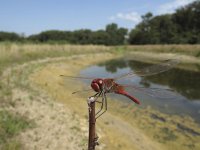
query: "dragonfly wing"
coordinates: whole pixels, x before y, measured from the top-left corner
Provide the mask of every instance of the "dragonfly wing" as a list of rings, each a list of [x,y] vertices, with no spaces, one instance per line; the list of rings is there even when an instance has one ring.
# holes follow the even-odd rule
[[[143,77],[145,76],[149,76],[164,72],[172,68],[178,64],[179,62],[178,60],[174,59],[169,59],[171,60],[166,60],[162,63],[153,65],[149,67],[147,67],[143,69],[138,71],[130,72],[128,73],[115,78],[115,80],[118,80],[126,77],[139,76]]]
[[[92,89],[82,89],[84,90],[80,90],[72,92],[72,94],[77,94],[83,92],[89,92],[94,90]]]
[[[73,76],[63,75],[59,75],[62,77],[72,79],[82,79],[91,80],[95,79],[95,77],[91,77],[77,76]]]
[[[174,91],[170,89],[166,89],[154,88],[149,88],[141,87],[130,85],[123,85],[124,88],[128,90],[130,89],[130,90],[144,94],[148,96],[149,96],[160,99],[166,99],[170,100],[168,99],[174,100],[172,99],[177,99],[177,93]]]

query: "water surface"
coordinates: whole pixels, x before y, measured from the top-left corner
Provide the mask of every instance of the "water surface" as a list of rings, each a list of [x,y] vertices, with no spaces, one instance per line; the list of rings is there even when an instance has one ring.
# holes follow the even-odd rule
[[[200,72],[196,72],[179,69],[174,68],[170,70],[156,75],[145,77],[136,76],[119,81],[118,83],[135,85],[136,86],[150,88],[169,89],[173,90],[171,99],[163,97],[152,97],[141,92],[137,92],[133,90],[127,90],[132,94],[140,100],[142,104],[141,108],[144,107],[150,106],[165,113],[172,114],[184,115],[188,115],[195,119],[200,124],[200,116],[199,118],[200,112]],[[103,78],[114,77],[133,71],[139,70],[149,66],[153,64],[140,62],[133,60],[119,59],[115,59],[107,62],[92,66],[85,69],[81,71],[81,75],[93,77],[99,77]],[[115,97],[126,101],[130,101],[127,98],[116,95],[112,95]]]

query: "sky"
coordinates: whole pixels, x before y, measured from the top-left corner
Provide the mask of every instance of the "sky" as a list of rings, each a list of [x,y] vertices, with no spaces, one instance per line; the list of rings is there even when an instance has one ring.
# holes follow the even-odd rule
[[[42,31],[55,29],[60,30],[71,30],[71,31],[79,29],[90,29],[94,30],[105,29],[105,26],[110,23],[117,23],[121,27],[125,27],[131,29],[135,27],[141,20],[141,16],[148,12],[151,12],[155,15],[159,15],[167,13],[172,13],[178,8],[196,0],[0,0],[0,31],[16,32],[16,33],[28,35],[32,34],[36,34]]]

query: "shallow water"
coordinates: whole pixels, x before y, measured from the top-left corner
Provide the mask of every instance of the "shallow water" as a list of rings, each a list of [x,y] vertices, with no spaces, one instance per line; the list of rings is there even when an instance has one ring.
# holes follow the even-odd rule
[[[188,71],[174,68],[170,70],[156,75],[145,77],[136,76],[119,81],[119,83],[124,84],[129,84],[141,87],[145,87],[148,89],[152,88],[167,89],[165,88],[173,90],[173,92],[165,93],[162,89],[163,96],[153,97],[145,94],[146,91],[142,92],[137,92],[131,89],[128,92],[138,98],[142,102],[141,108],[149,106],[156,109],[168,114],[188,115],[192,117],[196,121],[200,124],[200,116],[199,118],[200,112],[200,72]],[[151,64],[139,62],[134,60],[119,59],[115,59],[98,65],[91,66],[81,71],[81,75],[83,76],[103,78],[116,77],[123,74],[127,73],[131,71],[139,70],[143,68],[151,65]],[[126,102],[131,102],[127,98],[113,94],[112,96],[121,100],[126,100]],[[171,98],[166,98],[170,94]],[[84,81],[87,82],[89,85],[89,81]],[[157,94],[159,95],[159,91]],[[156,91],[155,94],[156,96]]]

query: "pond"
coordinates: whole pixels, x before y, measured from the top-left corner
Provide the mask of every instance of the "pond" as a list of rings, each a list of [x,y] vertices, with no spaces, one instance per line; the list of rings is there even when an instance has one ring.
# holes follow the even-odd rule
[[[133,89],[128,92],[136,97],[140,100],[142,105],[138,107],[143,108],[149,106],[160,111],[168,114],[187,115],[191,116],[196,121],[200,124],[200,116],[199,118],[200,112],[200,72],[195,72],[174,68],[170,70],[156,75],[144,77],[136,76],[119,81],[119,83],[124,84],[129,84],[137,86],[151,89],[155,88],[164,89],[170,89],[174,92],[170,92],[174,96],[169,99],[164,98],[160,97],[152,97],[145,94],[145,90],[143,93],[135,92]],[[83,76],[106,78],[111,78],[133,71],[142,69],[142,68],[150,66],[152,64],[137,61],[133,60],[119,59],[115,59],[107,62],[92,66],[89,67],[81,71],[80,74]],[[129,101],[127,98],[113,94],[111,95],[121,100]]]

